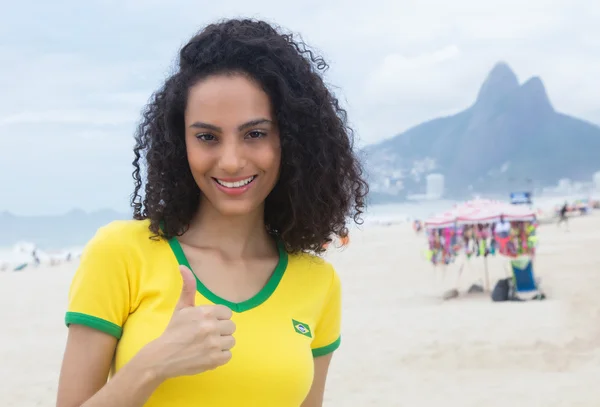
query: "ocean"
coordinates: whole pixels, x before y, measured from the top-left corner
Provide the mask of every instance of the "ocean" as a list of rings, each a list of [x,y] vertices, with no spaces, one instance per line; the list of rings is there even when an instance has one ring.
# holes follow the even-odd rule
[[[430,201],[420,201],[386,204],[375,204],[368,207],[366,212],[363,216],[364,224],[397,223],[408,222],[416,219],[425,220],[430,217],[451,209],[455,205],[465,201],[443,200],[432,200]],[[591,198],[585,194],[578,194],[576,195],[546,196],[538,197],[534,197],[532,206],[537,210],[544,212],[548,212],[552,211],[557,207],[567,202],[571,203],[577,200]]]
[[[460,201],[440,200],[433,201],[421,201],[385,204],[378,204],[370,205],[364,215],[365,226],[371,223],[393,223],[406,222],[415,219],[425,219],[438,213],[451,209],[456,204]]]
[[[7,251],[12,252],[16,243],[32,244],[43,250],[59,251],[69,248],[79,248],[86,244],[87,239],[94,235],[96,229],[109,221],[106,217],[90,219],[84,222],[78,217],[65,216],[56,219],[60,220],[60,233],[56,232],[57,228],[54,222],[49,221],[44,223],[34,222],[28,227],[19,228],[18,223],[12,226],[20,230],[8,230],[8,236],[14,237],[12,241],[6,241],[0,245],[0,258],[6,255]],[[366,211],[362,216],[364,223],[360,228],[375,224],[390,223],[406,223],[416,219],[424,220],[436,214],[449,210],[461,201],[445,200],[411,201],[399,203],[369,205]],[[534,208],[549,212],[555,207],[562,204],[566,201],[571,202],[578,199],[588,198],[580,195],[576,196],[542,197],[534,198]],[[349,221],[348,225],[351,229],[358,227]]]

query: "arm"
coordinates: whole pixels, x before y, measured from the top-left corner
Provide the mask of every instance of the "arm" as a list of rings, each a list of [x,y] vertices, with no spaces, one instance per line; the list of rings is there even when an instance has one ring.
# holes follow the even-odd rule
[[[330,277],[331,278],[318,322],[315,327],[314,338],[311,345],[314,363],[314,376],[311,388],[306,398],[301,407],[321,407],[323,403],[324,391],[329,367],[334,351],[340,346],[341,336],[341,284],[338,276],[333,267],[329,265]]]
[[[57,402],[57,407],[112,407],[116,405],[130,407],[141,407],[160,383],[156,376],[152,374],[143,350],[107,383],[108,376],[115,351],[117,341],[115,337],[81,325],[70,325],[66,348],[60,375]]]
[[[330,363],[332,358],[333,352],[326,355],[314,358],[314,377],[312,385],[308,395],[301,407],[322,407],[326,380]]]
[[[65,316],[65,323],[69,328],[68,337],[61,370],[57,400],[57,407],[106,406],[141,406],[152,391],[147,389],[149,380],[140,364],[139,358],[135,357],[107,383],[118,340],[122,333],[122,328],[131,310],[130,298],[136,297],[138,276],[130,274],[131,270],[137,270],[136,260],[132,254],[136,251],[131,249],[131,242],[122,237],[131,234],[126,231],[127,224],[114,222],[99,229],[85,247],[70,287],[67,312]]]

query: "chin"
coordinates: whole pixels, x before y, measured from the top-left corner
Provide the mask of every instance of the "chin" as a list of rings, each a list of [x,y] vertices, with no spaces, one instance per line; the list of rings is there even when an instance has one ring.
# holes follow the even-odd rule
[[[242,216],[246,216],[256,212],[261,205],[251,202],[238,201],[236,202],[217,202],[213,203],[213,206],[216,211],[223,216],[233,217]]]

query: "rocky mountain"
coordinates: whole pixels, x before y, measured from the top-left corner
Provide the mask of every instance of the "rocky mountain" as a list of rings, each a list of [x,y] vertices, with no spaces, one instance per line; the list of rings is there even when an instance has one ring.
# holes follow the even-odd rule
[[[450,117],[437,118],[414,127],[403,133],[365,149],[366,166],[376,193],[401,192],[401,194],[425,192],[424,177],[431,172],[444,174],[447,196],[462,197],[473,191],[490,193],[504,191],[516,180],[531,180],[537,187],[555,185],[559,179],[590,180],[593,173],[600,170],[600,126],[557,112],[550,101],[542,81],[539,77],[533,77],[520,84],[515,74],[506,63],[498,63],[491,71],[481,87],[475,101],[469,108]]]

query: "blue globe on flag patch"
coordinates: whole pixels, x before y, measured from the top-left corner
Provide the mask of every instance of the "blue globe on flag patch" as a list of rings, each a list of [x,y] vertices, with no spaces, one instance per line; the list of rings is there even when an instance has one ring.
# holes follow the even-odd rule
[[[305,323],[292,319],[294,330],[298,333],[307,337],[312,338],[312,334],[309,325]]]

